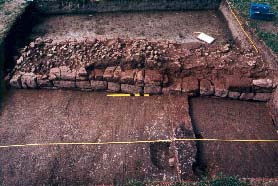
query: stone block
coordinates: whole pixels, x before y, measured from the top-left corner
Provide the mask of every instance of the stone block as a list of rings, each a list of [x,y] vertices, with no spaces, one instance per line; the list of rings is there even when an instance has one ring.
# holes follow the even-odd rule
[[[22,88],[37,88],[37,78],[35,74],[33,73],[26,73],[22,75],[21,78]]]
[[[93,90],[97,90],[98,91],[103,90],[107,90],[108,85],[109,84],[105,81],[91,80],[90,83]]]
[[[204,79],[200,81],[200,94],[205,96],[209,96],[214,95],[214,87],[209,80]]]
[[[113,80],[115,82],[119,82],[120,78],[121,78],[121,74],[122,70],[120,66],[117,66],[115,70],[114,69]]]
[[[170,90],[169,87],[163,87],[162,90],[162,94],[170,94]]]
[[[53,81],[55,87],[63,88],[70,89],[77,87],[76,86],[76,85],[75,81],[69,81],[60,80],[56,81]]]
[[[91,86],[90,81],[76,81],[76,87],[82,89],[83,90],[88,89],[92,89]]]
[[[149,86],[145,86],[144,89],[144,93],[149,94],[161,94],[162,92],[162,87],[153,85],[147,85]]]
[[[59,67],[60,69],[60,74],[61,72],[60,79],[63,80],[75,81],[76,77],[76,70],[72,70],[67,66],[63,66]]]
[[[46,88],[53,87],[53,83],[48,79],[37,79],[37,83],[38,87],[42,88]]]
[[[121,90],[121,86],[120,83],[108,82],[108,91],[115,92],[119,92]]]
[[[60,68],[59,68],[55,67],[57,68],[51,68],[49,74],[49,80],[56,80],[60,79],[61,75],[61,73]]]
[[[81,67],[76,73],[76,80],[79,81],[85,81],[89,79],[89,75],[86,69],[84,68],[86,67]]]
[[[21,79],[21,75],[19,74],[15,74],[12,78],[9,83],[11,87],[18,88],[22,88]]]
[[[256,79],[258,80],[253,80],[254,90],[254,92],[259,93],[272,93],[274,89],[273,82],[272,80],[268,79]]]
[[[103,76],[104,80],[111,81],[114,75],[114,71],[116,68],[116,66],[111,66],[113,67],[107,67],[104,72]]]
[[[87,76],[81,76],[77,75],[76,77],[76,81],[85,81],[89,80],[89,77]]]
[[[103,78],[104,70],[102,69],[95,69],[91,71],[89,77],[90,80],[100,80],[98,81],[103,80]]]
[[[190,95],[197,95],[199,91],[199,82],[197,78],[193,77],[185,77],[184,79],[183,77],[182,84],[182,92],[184,92]]]
[[[228,97],[234,99],[238,99],[239,98],[241,94],[238,92],[229,92],[228,95]]]
[[[121,91],[125,93],[138,93],[143,92],[143,91],[142,87],[134,85],[125,84],[121,84]]]
[[[134,79],[135,85],[139,86],[143,86],[144,84],[144,70],[137,70],[135,74],[135,75]]]
[[[172,93],[181,93],[182,89],[182,79],[177,79],[173,80],[174,81],[170,84],[169,88],[169,92]]]
[[[253,85],[258,87],[265,88],[272,88],[273,86],[273,81],[269,79],[255,79],[257,80],[253,80]]]
[[[87,77],[88,76],[87,69],[86,71],[85,67],[81,67],[77,72],[77,75],[83,77]]]
[[[229,92],[227,88],[226,90],[225,81],[223,80],[215,80],[214,83],[215,92],[215,96],[219,97],[223,97],[223,98],[228,96],[228,92]]]
[[[134,84],[134,82],[135,70],[125,70],[127,71],[122,71],[121,73],[121,77],[120,82],[124,84]]]
[[[243,93],[241,94],[239,99],[244,100],[252,100],[254,97],[254,93]]]
[[[256,93],[253,99],[253,100],[258,101],[260,101],[265,102],[270,100],[272,95],[272,93]]]
[[[242,78],[232,75],[234,76],[227,76],[225,79],[226,84],[226,88],[230,91],[235,92],[246,92],[244,93],[252,92],[252,79],[250,78],[242,77]]]
[[[157,70],[146,70],[145,73],[145,85],[152,85],[161,86],[163,79],[163,77],[161,73]]]

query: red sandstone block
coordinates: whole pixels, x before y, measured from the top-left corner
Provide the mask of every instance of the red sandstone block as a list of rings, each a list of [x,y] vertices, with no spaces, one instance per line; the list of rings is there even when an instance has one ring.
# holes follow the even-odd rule
[[[92,80],[90,81],[92,89],[95,90],[106,90],[108,85],[107,86],[107,82],[105,81]]]
[[[37,83],[38,87],[43,88],[49,87],[53,87],[53,85],[51,81],[47,79],[37,79]]]
[[[68,88],[69,89],[77,87],[76,86],[76,85],[75,81],[67,81],[62,80],[58,81],[55,81],[53,82],[55,87],[64,88]]]
[[[197,95],[199,91],[199,83],[197,78],[193,77],[185,77],[184,79],[183,77],[182,86],[182,92],[183,92],[193,95]]]
[[[119,92],[121,89],[121,85],[119,83],[109,82],[108,83],[108,91],[113,92]]]
[[[125,70],[127,71],[122,71],[121,73],[121,77],[120,82],[126,84],[134,84],[134,82],[135,70]]]
[[[75,81],[76,77],[76,70],[72,70],[68,67],[66,66],[62,66],[58,68],[60,68],[61,75],[61,79],[64,80]]]
[[[260,101],[265,102],[270,100],[272,95],[272,93],[256,93],[253,99],[253,100],[258,101]]]
[[[125,93],[138,93],[142,92],[142,87],[141,87],[134,85],[125,84],[121,84],[121,91]]]
[[[243,100],[252,100],[254,97],[254,93],[243,93],[240,95],[240,99]]]
[[[114,70],[117,68],[114,66],[112,67],[107,67],[104,72],[103,77],[105,80],[110,81],[112,80],[114,74]]]
[[[162,87],[158,86],[151,85],[149,86],[145,86],[144,89],[144,93],[149,94],[161,94],[162,92]]]
[[[145,85],[153,85],[160,86],[163,80],[163,77],[161,73],[157,70],[146,70],[145,73]]]
[[[251,78],[243,77],[240,78],[240,77],[233,75],[229,76],[227,76],[225,77],[226,87],[229,91],[244,92],[251,92],[252,90],[252,80]]]
[[[82,90],[85,89],[91,89],[91,86],[90,81],[77,81],[76,83],[76,87],[82,89]]]
[[[209,96],[214,94],[214,87],[211,83],[211,82],[206,79],[204,79],[200,81],[200,94],[202,95]]]
[[[228,89],[227,89],[225,84],[225,80],[221,79],[222,80],[215,80],[214,83],[215,92],[215,96],[222,97],[227,97],[228,95]]]
[[[169,92],[172,93],[180,93],[182,90],[182,79],[177,79],[173,80],[174,81],[170,84],[169,88]]]
[[[121,74],[122,70],[120,66],[117,66],[115,70],[114,69],[113,80],[114,82],[118,82],[120,80],[121,76]]]
[[[238,99],[240,97],[240,93],[238,92],[229,92],[228,95],[228,97],[234,99]]]
[[[103,80],[103,78],[104,70],[100,69],[95,69],[91,72],[90,76],[90,79],[93,80]]]
[[[137,86],[143,86],[144,82],[144,70],[137,70],[134,78],[134,81]]]

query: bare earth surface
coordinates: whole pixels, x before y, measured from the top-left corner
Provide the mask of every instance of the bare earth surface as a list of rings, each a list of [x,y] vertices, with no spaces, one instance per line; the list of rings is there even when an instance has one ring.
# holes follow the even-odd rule
[[[266,104],[262,103],[225,100],[201,98],[195,98],[191,100],[193,120],[194,121],[197,133],[203,138],[237,139],[278,139],[278,135],[267,109]],[[244,177],[278,177],[278,144],[268,143],[230,143],[208,142],[202,142],[200,145],[202,163],[207,166],[207,171],[210,176],[215,176],[220,173],[224,173],[226,175],[230,175]]]
[[[192,42],[198,41],[194,32],[204,32],[216,38],[216,42],[219,43],[224,42],[229,39],[227,35],[228,31],[223,21],[216,11],[188,11],[186,12],[156,12],[108,13],[89,15],[69,15],[71,16],[64,15],[52,16],[44,18],[41,23],[33,29],[33,37],[43,36],[43,39],[53,39],[56,41],[63,41],[66,39],[82,39],[86,37],[89,38],[127,38],[138,39],[161,40],[168,40],[181,43]]]
[[[92,142],[115,141],[124,141],[168,139],[173,135],[172,127],[175,129],[185,124],[188,108],[187,97],[134,97],[118,98],[108,97],[104,94],[72,91],[42,91],[19,90],[10,91],[4,102],[0,117],[0,144],[14,144],[60,142]],[[176,168],[169,166],[168,160],[176,155],[168,143],[157,143],[155,144],[111,145],[101,146],[59,146],[0,149],[0,175],[3,185],[25,185],[58,184],[62,185],[89,184],[101,184],[122,183],[130,179],[136,179],[144,181],[165,181],[177,180]],[[184,159],[180,162],[189,164],[181,167],[186,176],[192,176],[192,162],[195,156],[195,152],[183,146],[182,152],[189,150],[185,156],[178,156]]]
[[[0,5],[0,42],[3,38],[1,37],[4,37],[7,33],[10,27],[10,26],[14,21],[20,12],[25,8],[26,4],[27,3],[23,0],[11,0],[13,1],[9,1],[1,2]]]

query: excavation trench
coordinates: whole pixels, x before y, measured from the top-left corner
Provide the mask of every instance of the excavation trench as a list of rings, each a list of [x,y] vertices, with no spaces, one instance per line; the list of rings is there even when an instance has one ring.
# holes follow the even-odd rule
[[[222,14],[215,10],[205,11],[173,11],[125,12],[77,15],[39,15],[30,7],[14,27],[6,39],[5,67],[7,87],[12,88],[8,92],[3,104],[0,117],[1,144],[43,143],[48,142],[86,142],[150,140],[178,138],[197,138],[278,139],[265,103],[270,100],[275,85],[271,78],[271,72],[261,55],[241,47],[240,43],[235,43]],[[132,179],[144,181],[163,181],[195,180],[204,176],[213,177],[221,173],[241,177],[277,177],[277,144],[251,144],[208,142],[176,142],[129,145],[85,146],[63,146],[3,149],[0,157],[1,163],[1,177],[4,184],[13,185],[20,183],[24,185],[39,184],[100,184],[125,183]],[[105,92],[112,92],[164,94],[159,96],[132,98],[107,98]],[[194,32],[202,31],[217,39],[211,46],[196,39]],[[192,98],[188,105],[188,96],[207,96],[228,97],[232,99],[263,101],[263,103],[211,98]],[[42,89],[40,90],[16,90],[18,89]],[[67,90],[46,90],[44,89],[69,89]],[[260,83],[254,84],[253,79]],[[29,18],[35,22],[28,22]],[[245,167],[239,170],[240,165]]]

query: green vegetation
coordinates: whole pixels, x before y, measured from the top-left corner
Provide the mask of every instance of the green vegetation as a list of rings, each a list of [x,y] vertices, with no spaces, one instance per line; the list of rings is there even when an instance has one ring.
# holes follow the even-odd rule
[[[207,181],[195,182],[190,182],[186,183],[186,182],[181,183],[177,182],[169,184],[165,184],[165,185],[174,186],[249,186],[251,185],[247,182],[242,181],[240,180],[236,177],[231,177],[221,176],[212,180]],[[135,180],[131,180],[125,185],[130,186],[143,186],[145,185],[150,186],[155,185],[159,185],[159,183],[145,183]]]
[[[221,177],[217,178],[211,181],[207,182],[201,182],[196,185],[198,186],[249,186],[249,183],[241,181],[238,178],[234,177]]]
[[[271,48],[273,52],[278,53],[278,5],[278,1],[276,0],[230,0],[234,7],[240,15],[246,19],[246,25],[250,27],[258,36],[261,39],[265,42],[267,46]],[[277,14],[274,20],[270,21],[265,21],[249,19],[249,11],[250,3],[252,2],[260,2],[269,4],[271,7],[271,11]]]

